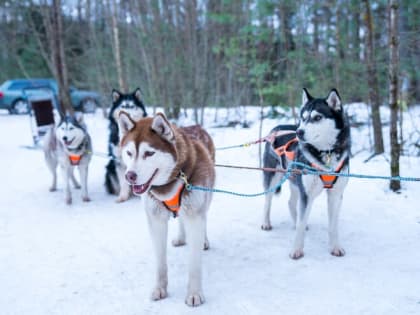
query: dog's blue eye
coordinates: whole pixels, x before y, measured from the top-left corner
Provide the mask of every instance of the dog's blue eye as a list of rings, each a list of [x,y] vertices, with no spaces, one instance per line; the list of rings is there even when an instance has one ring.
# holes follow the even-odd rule
[[[312,119],[315,121],[319,121],[323,118],[322,117],[321,115],[317,115]]]
[[[132,157],[132,153],[130,151],[126,151],[126,154],[130,157]]]
[[[154,155],[156,153],[152,151],[145,151],[144,156],[144,158],[150,157]]]
[[[69,127],[69,130],[73,130],[75,128],[73,127]]]

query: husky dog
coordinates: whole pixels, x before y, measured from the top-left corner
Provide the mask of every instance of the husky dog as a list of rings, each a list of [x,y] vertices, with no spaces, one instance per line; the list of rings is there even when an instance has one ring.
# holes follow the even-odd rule
[[[57,126],[52,128],[46,133],[43,144],[43,148],[46,162],[53,176],[52,186],[49,191],[55,191],[57,184],[57,172],[56,174],[57,165],[60,165],[64,175],[64,181],[66,186],[65,191],[65,200],[67,204],[72,204],[72,198],[70,188],[70,179],[76,189],[82,188],[82,199],[86,202],[90,201],[88,194],[87,184],[88,170],[89,163],[91,159],[91,154],[92,148],[91,139],[87,131],[84,123],[82,114],[78,113],[73,116],[67,115],[64,117],[62,116]],[[81,182],[81,187],[75,178],[73,173],[75,166],[78,166]]]
[[[156,284],[150,297],[154,300],[159,300],[167,297],[167,245],[168,219],[170,215],[179,216],[180,224],[178,237],[171,243],[175,246],[183,246],[187,241],[190,247],[189,262],[189,276],[187,294],[185,301],[188,306],[198,306],[204,302],[204,297],[202,289],[201,260],[203,245],[206,250],[209,246],[206,231],[206,216],[212,197],[212,193],[208,191],[189,190],[185,189],[186,183],[213,188],[215,180],[214,157],[214,146],[210,136],[201,128],[197,126],[189,129],[179,128],[169,123],[165,116],[159,113],[153,117],[147,117],[136,122],[127,113],[121,112],[119,116],[120,144],[122,159],[127,168],[125,175],[132,188],[134,194],[139,195],[144,194],[145,205],[150,230],[157,260],[157,275]]]
[[[326,98],[313,98],[304,88],[302,99],[302,106],[300,110],[300,120],[295,134],[285,133],[275,138],[274,142],[266,144],[264,155],[264,167],[272,167],[287,168],[288,163],[292,160],[306,164],[319,171],[333,171],[339,173],[347,173],[349,168],[350,147],[351,145],[349,124],[337,90],[332,89]],[[329,235],[330,253],[335,256],[344,256],[345,252],[338,241],[338,219],[343,197],[343,193],[348,181],[347,177],[324,175],[293,175],[290,179],[291,196],[289,202],[289,209],[296,228],[296,234],[293,249],[290,256],[293,260],[303,257],[304,238],[311,206],[316,197],[325,189],[328,199]],[[271,229],[270,218],[270,211],[272,194],[266,194],[262,229],[267,230]],[[268,189],[275,186],[280,180],[283,175],[279,173],[264,172],[264,188]],[[294,130],[296,126],[280,126],[273,129],[273,133],[279,130]],[[297,221],[297,207],[299,201],[299,217]]]
[[[113,104],[109,114],[109,128],[110,132],[108,148],[108,154],[110,159],[106,167],[105,185],[108,193],[118,195],[117,202],[122,202],[128,199],[130,195],[130,189],[124,178],[126,168],[121,159],[121,155],[118,146],[119,140],[119,134],[117,120],[119,111],[123,110],[127,113],[136,121],[147,116],[145,107],[142,101],[142,97],[140,89],[138,87],[132,94],[123,94],[114,89],[112,92],[112,96]]]

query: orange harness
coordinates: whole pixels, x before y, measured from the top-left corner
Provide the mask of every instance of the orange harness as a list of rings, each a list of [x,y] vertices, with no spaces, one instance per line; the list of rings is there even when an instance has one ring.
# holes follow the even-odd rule
[[[298,141],[297,137],[295,137],[282,146],[279,147],[274,150],[278,156],[280,156],[285,155],[287,159],[293,161],[295,157],[295,151],[293,150],[289,150],[289,147],[294,143],[298,142]]]
[[[69,156],[69,160],[71,164],[72,165],[74,166],[79,165],[82,155],[74,155],[70,154]]]
[[[337,180],[339,176],[335,175],[321,174],[323,175],[319,175],[320,178],[323,183],[324,187],[324,188],[329,189],[333,188],[333,186]],[[334,171],[335,173],[339,173],[342,169],[344,165],[344,161],[343,159]],[[324,170],[321,167],[314,163],[310,163],[312,167],[322,171]]]
[[[284,154],[288,160],[293,161],[295,157],[295,151],[293,150],[289,150],[289,147],[294,143],[298,142],[298,141],[297,137],[292,139],[285,144],[275,149],[274,150],[276,154],[280,157]],[[321,174],[323,175],[319,175],[320,178],[323,183],[324,187],[324,188],[331,189],[339,177],[335,175]],[[334,172],[339,173],[342,169],[344,165],[344,160],[342,160]],[[321,167],[314,163],[310,163],[312,167],[321,171],[324,171]]]
[[[181,198],[185,187],[185,183],[183,183],[178,189],[175,195],[169,199],[162,201],[164,205],[167,209],[173,213],[174,217],[176,217],[180,208],[181,204]]]

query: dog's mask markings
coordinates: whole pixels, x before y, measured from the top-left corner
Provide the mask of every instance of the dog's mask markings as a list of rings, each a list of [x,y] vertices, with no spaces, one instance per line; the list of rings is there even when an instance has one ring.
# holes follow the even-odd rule
[[[122,157],[124,162],[127,166],[127,172],[134,172],[137,176],[136,185],[142,187],[133,187],[134,191],[136,188],[140,194],[149,190],[151,186],[157,186],[166,184],[176,165],[175,159],[171,153],[158,150],[148,143],[144,142],[137,144],[133,141],[129,141],[124,145],[122,152],[123,152]]]
[[[80,146],[85,137],[85,133],[83,129],[71,122],[71,119],[67,118],[59,124],[57,130],[56,135],[57,133],[57,138],[63,145],[69,149],[74,149]]]

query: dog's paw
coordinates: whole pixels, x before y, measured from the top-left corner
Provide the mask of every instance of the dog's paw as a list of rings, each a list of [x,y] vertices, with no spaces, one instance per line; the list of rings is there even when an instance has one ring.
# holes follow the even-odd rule
[[[186,298],[185,301],[185,303],[189,306],[194,307],[199,306],[205,302],[204,296],[202,292],[195,292],[193,293],[189,293]]]
[[[203,249],[205,250],[209,250],[210,246],[209,241],[207,240],[205,240]]]
[[[338,247],[335,247],[331,250],[330,254],[337,257],[341,257],[345,255],[345,250],[343,248],[336,246]]]
[[[303,249],[298,249],[296,250],[295,250],[289,255],[291,259],[297,260],[298,259],[302,258],[304,255]]]
[[[116,203],[121,203],[127,201],[129,198],[129,196],[120,196],[116,199]]]
[[[174,247],[178,247],[186,245],[186,243],[185,239],[175,238],[177,239],[174,239],[172,240],[172,244]]]
[[[305,231],[309,231],[309,225],[307,225],[305,229]],[[297,226],[298,225],[294,224],[293,229],[296,230]]]
[[[83,202],[89,202],[92,200],[87,196],[86,196],[82,198]]]
[[[261,229],[265,231],[273,230],[272,229],[272,227],[270,223],[264,223],[261,225]]]
[[[65,199],[67,205],[71,205],[72,203],[72,198],[71,197],[67,197],[66,200]]]
[[[152,291],[151,298],[154,301],[160,300],[166,298],[167,296],[167,290],[165,288],[157,287]]]

